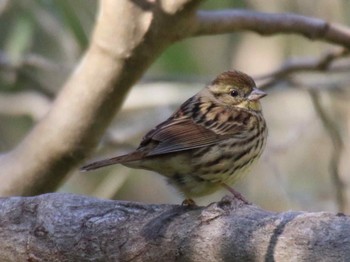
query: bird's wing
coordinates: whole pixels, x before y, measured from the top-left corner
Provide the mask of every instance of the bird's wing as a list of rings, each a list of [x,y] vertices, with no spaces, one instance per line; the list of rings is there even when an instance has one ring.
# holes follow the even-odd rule
[[[234,138],[236,135],[238,139],[246,129],[245,126],[241,125],[236,126],[224,134],[219,134],[214,131],[216,130],[211,130],[193,122],[193,119],[170,119],[162,123],[148,133],[143,139],[138,150],[149,148],[149,150],[146,156],[151,156],[176,152],[212,145],[227,138]],[[152,145],[151,148],[147,146]]]

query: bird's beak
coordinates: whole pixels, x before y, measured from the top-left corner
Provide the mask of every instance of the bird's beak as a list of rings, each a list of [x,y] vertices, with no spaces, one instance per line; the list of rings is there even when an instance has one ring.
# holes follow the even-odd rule
[[[253,88],[253,90],[248,97],[248,100],[252,101],[256,101],[267,95],[268,94],[263,91],[257,88]]]

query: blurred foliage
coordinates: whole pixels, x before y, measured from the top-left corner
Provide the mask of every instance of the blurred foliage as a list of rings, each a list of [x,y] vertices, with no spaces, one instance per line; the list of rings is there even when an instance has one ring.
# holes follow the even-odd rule
[[[124,107],[104,137],[96,153],[100,157],[125,153],[137,144],[142,134],[167,117],[184,100],[199,90],[201,86],[219,73],[233,67],[253,75],[271,72],[287,58],[295,56],[318,56],[332,45],[319,42],[311,42],[299,36],[285,35],[262,37],[252,33],[242,33],[192,38],[174,44],[164,52],[148,71],[143,84],[133,89]],[[292,89],[282,85],[273,89],[263,103],[265,115],[268,122],[270,133],[267,149],[260,162],[252,172],[235,187],[249,199],[266,208],[274,210],[299,209],[314,210],[336,210],[334,188],[328,170],[332,144],[314,110],[305,86]],[[15,96],[27,90],[50,103],[76,65],[87,46],[97,11],[97,0],[0,0],[0,97],[8,94]],[[161,177],[146,171],[132,170],[122,167],[111,167],[89,174],[73,173],[60,190],[104,197],[162,203],[166,202],[181,203],[181,196],[168,187]],[[213,10],[231,8],[242,8],[270,12],[292,12],[321,18],[336,23],[350,24],[350,2],[346,0],[310,0],[260,1],[256,0],[238,1],[225,0],[219,1],[212,0],[203,2],[202,9]],[[5,151],[15,147],[35,123],[37,119],[28,114],[19,113],[10,107],[4,108],[0,106],[0,150]],[[350,119],[348,81],[343,86],[322,92],[322,100],[329,113],[335,116],[346,143],[349,143],[349,123]],[[340,78],[337,74],[319,80],[322,74],[308,74],[309,82],[327,84],[327,80]],[[343,181],[350,183],[348,163],[343,163],[341,167]],[[16,107],[24,107],[20,112],[28,111],[38,103],[17,102]],[[204,199],[201,203],[213,201],[226,192],[222,192]],[[347,150],[343,158],[350,157]]]

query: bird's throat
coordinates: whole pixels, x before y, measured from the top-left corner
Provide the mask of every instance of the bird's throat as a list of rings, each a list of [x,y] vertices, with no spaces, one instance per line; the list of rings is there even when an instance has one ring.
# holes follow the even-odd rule
[[[262,109],[261,105],[259,101],[251,101],[247,100],[249,101],[244,101],[237,105],[235,106],[237,107],[250,110],[257,111],[261,111]]]

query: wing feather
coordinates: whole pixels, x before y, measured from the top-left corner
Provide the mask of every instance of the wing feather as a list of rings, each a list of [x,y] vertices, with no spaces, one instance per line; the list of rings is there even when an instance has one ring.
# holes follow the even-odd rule
[[[240,135],[243,131],[243,126],[239,126],[225,135],[219,134],[198,124],[194,123],[192,119],[179,119],[177,120],[171,119],[162,123],[148,133],[144,138],[140,145],[139,150],[150,144],[155,145],[148,151],[147,156],[151,156],[176,152],[183,151],[215,144],[225,139],[235,137],[235,134]]]

